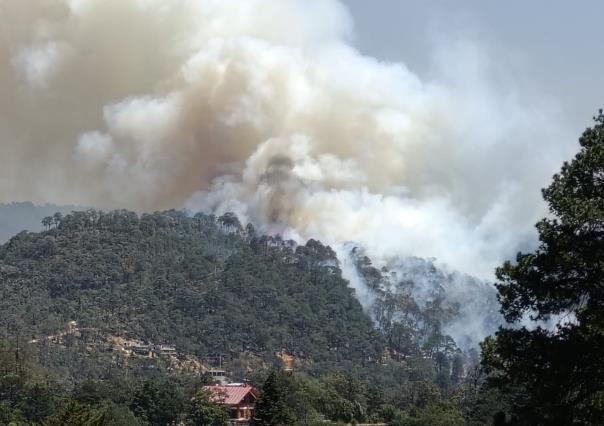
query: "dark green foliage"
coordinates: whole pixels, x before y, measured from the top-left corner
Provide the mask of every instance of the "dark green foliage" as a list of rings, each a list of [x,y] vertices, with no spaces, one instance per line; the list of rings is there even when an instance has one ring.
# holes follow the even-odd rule
[[[406,425],[413,426],[463,426],[465,422],[458,408],[449,403],[444,403],[432,402],[424,408],[417,410],[409,420],[408,419]]]
[[[374,383],[360,380],[349,374],[339,373],[326,374],[318,378],[293,377],[273,372],[266,379],[262,388],[262,400],[258,407],[257,416],[262,424],[270,425],[311,424],[320,424],[327,420],[338,424],[379,423],[385,422],[389,425],[465,425],[469,418],[465,419],[458,405],[453,401],[443,399],[438,387],[430,382],[414,382],[402,388],[399,394],[394,398],[390,399],[384,396],[382,390],[376,388]]]
[[[256,418],[259,425],[268,426],[281,426],[293,424],[296,420],[294,411],[290,403],[292,391],[292,387],[290,382],[285,375],[274,372],[270,372],[261,389],[261,398],[258,403],[256,409]]]
[[[554,176],[552,184],[542,192],[552,215],[537,224],[541,244],[534,253],[518,254],[515,263],[507,262],[496,272],[500,281],[498,287],[503,314],[510,323],[517,323],[528,315],[534,320],[551,320],[560,322],[554,329],[538,327],[531,330],[524,327],[503,328],[493,337],[483,343],[483,363],[492,373],[491,382],[504,392],[513,396],[513,412],[519,420],[513,424],[547,425],[604,424],[604,297],[604,115],[600,112],[593,127],[586,130],[579,141],[581,149],[572,162],[564,164],[560,173]]]
[[[98,407],[94,407],[78,403],[74,401],[70,401],[56,414],[44,420],[44,426],[137,426],[146,424],[143,420],[137,419],[131,411],[126,407],[107,402]]]
[[[211,400],[211,395],[201,389],[188,404],[186,415],[186,424],[193,426],[224,426],[228,424],[229,415],[226,409],[215,404]]]
[[[403,411],[391,405],[384,405],[382,409],[382,419],[390,426],[462,426],[467,424],[458,408],[449,403],[432,402],[431,404],[423,408],[419,408],[408,411]]]
[[[183,412],[185,399],[181,389],[172,382],[167,380],[151,380],[144,383],[142,387],[135,393],[130,409],[136,416],[142,419],[150,425],[158,426],[163,425],[170,424],[177,421],[181,412]]]
[[[362,422],[370,420],[378,421],[382,418],[381,413],[384,401],[380,391],[371,387],[366,383],[348,374],[334,373],[324,375],[319,378],[293,377],[273,371],[269,373],[261,389],[261,399],[257,407],[257,417],[261,425],[271,425],[310,424],[323,418],[336,422]]]
[[[138,378],[113,378],[105,380],[86,380],[70,390],[65,386],[52,380],[42,368],[32,359],[30,354],[24,353],[20,361],[22,368],[19,373],[15,373],[11,367],[0,375],[0,424],[42,424],[52,426],[57,425],[124,426],[181,424],[207,424],[191,422],[202,408],[193,397],[204,383],[199,378],[181,379],[166,376],[148,379]],[[224,419],[224,411],[207,399],[203,405],[204,412],[219,415]],[[3,364],[14,361],[2,359]],[[223,426],[224,422],[214,424]]]
[[[102,426],[104,425],[102,413],[95,409],[72,401],[67,404],[63,409],[53,416],[46,419],[46,425],[51,426],[78,426],[82,425],[89,426]]]
[[[93,344],[107,334],[177,345],[178,351],[208,360],[217,354],[227,367],[257,384],[264,384],[266,371],[276,362],[275,352],[285,348],[298,358],[294,378],[276,374],[267,383],[259,414],[267,424],[316,424],[324,419],[339,422],[382,422],[389,404],[399,418],[415,421],[439,410],[448,417],[456,390],[466,387],[464,373],[467,362],[450,338],[441,334],[435,325],[424,338],[420,329],[414,329],[413,350],[402,353],[407,324],[394,321],[388,338],[393,346],[386,350],[385,340],[362,309],[341,273],[334,251],[314,239],[301,246],[277,237],[258,236],[251,225],[244,228],[232,214],[217,218],[200,214],[190,218],[177,210],[140,216],[128,211],[108,212],[89,211],[49,216],[45,233],[20,233],[0,248],[0,326],[10,343],[3,369],[5,385],[0,403],[1,421],[44,419],[48,422],[126,424],[222,424],[224,412],[198,393],[202,379],[178,376],[159,360],[124,359],[114,352],[100,350]],[[39,371],[37,378],[14,386],[8,383],[29,367],[23,361],[25,355],[37,361],[30,371]],[[66,335],[59,344],[42,337],[63,332],[71,320],[78,321],[80,335]],[[434,326],[444,310],[432,303],[425,310]],[[250,374],[241,359],[255,359],[257,370]],[[407,307],[400,307],[393,317],[406,312]],[[22,358],[16,363],[16,345]]]
[[[175,344],[181,352],[196,354],[202,357],[217,353],[235,357],[246,350],[272,361],[274,352],[286,347],[300,357],[324,365],[344,360],[361,361],[380,358],[383,342],[342,277],[335,254],[330,248],[312,240],[302,247],[276,237],[257,237],[242,230],[236,218],[226,215],[220,218],[201,215],[192,218],[175,211],[138,216],[126,211],[109,212],[87,211],[53,218],[51,230],[41,233],[20,233],[0,249],[0,327],[29,337],[55,333],[64,329],[67,321],[76,320],[81,327],[162,343]]]

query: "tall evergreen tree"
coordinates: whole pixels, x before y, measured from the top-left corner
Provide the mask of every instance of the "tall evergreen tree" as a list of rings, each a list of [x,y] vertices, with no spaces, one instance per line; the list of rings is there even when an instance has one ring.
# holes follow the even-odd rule
[[[555,175],[550,186],[543,190],[544,199],[548,203],[551,215],[537,223],[540,246],[532,253],[518,253],[515,263],[507,262],[497,270],[499,296],[503,314],[510,325],[483,343],[483,364],[491,374],[491,383],[513,396],[513,424],[542,425],[604,424],[604,116],[601,109],[593,127],[586,130],[580,139],[581,150],[572,161],[564,164],[560,173]],[[539,321],[557,325],[548,327],[544,325],[528,328],[520,325],[530,318],[537,325]]]
[[[187,412],[185,425],[194,426],[224,426],[228,424],[229,418],[228,413],[226,409],[214,403],[211,399],[209,392],[202,390],[196,394],[190,403]]]
[[[282,426],[294,424],[296,420],[294,412],[287,402],[288,396],[288,386],[287,379],[284,375],[273,371],[268,376],[263,385],[261,393],[261,398],[256,407],[256,418],[259,424],[265,426]]]

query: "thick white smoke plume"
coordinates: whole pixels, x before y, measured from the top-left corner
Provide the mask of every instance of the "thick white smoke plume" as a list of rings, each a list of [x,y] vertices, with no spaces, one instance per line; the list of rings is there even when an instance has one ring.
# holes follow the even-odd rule
[[[336,246],[350,240],[362,245],[375,260],[412,255],[435,258],[453,268],[482,277],[492,277],[492,268],[532,238],[532,225],[543,212],[538,192],[568,153],[560,141],[565,129],[550,111],[517,93],[495,76],[506,75],[486,52],[471,42],[455,41],[435,49],[431,78],[420,78],[400,63],[384,63],[361,54],[349,44],[355,29],[346,8],[336,0],[0,0],[0,201],[27,200],[152,210],[180,206],[219,213],[231,210],[265,230],[299,238],[316,237]]]

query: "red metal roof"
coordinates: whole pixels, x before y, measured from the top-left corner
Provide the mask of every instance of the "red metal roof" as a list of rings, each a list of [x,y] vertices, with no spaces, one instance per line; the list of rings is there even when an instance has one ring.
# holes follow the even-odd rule
[[[228,386],[205,386],[204,388],[212,393],[213,399],[216,403],[227,405],[239,405],[245,397],[250,393],[257,399],[257,393],[254,387],[247,385],[235,385],[231,386],[227,385]]]

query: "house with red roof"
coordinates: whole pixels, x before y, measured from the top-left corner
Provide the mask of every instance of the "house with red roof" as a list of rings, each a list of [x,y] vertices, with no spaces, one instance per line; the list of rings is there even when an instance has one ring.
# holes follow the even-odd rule
[[[234,383],[221,386],[205,386],[204,389],[210,392],[214,402],[227,408],[229,412],[230,420],[230,425],[245,426],[252,425],[254,417],[255,405],[259,397],[258,391],[252,386],[245,384]]]

